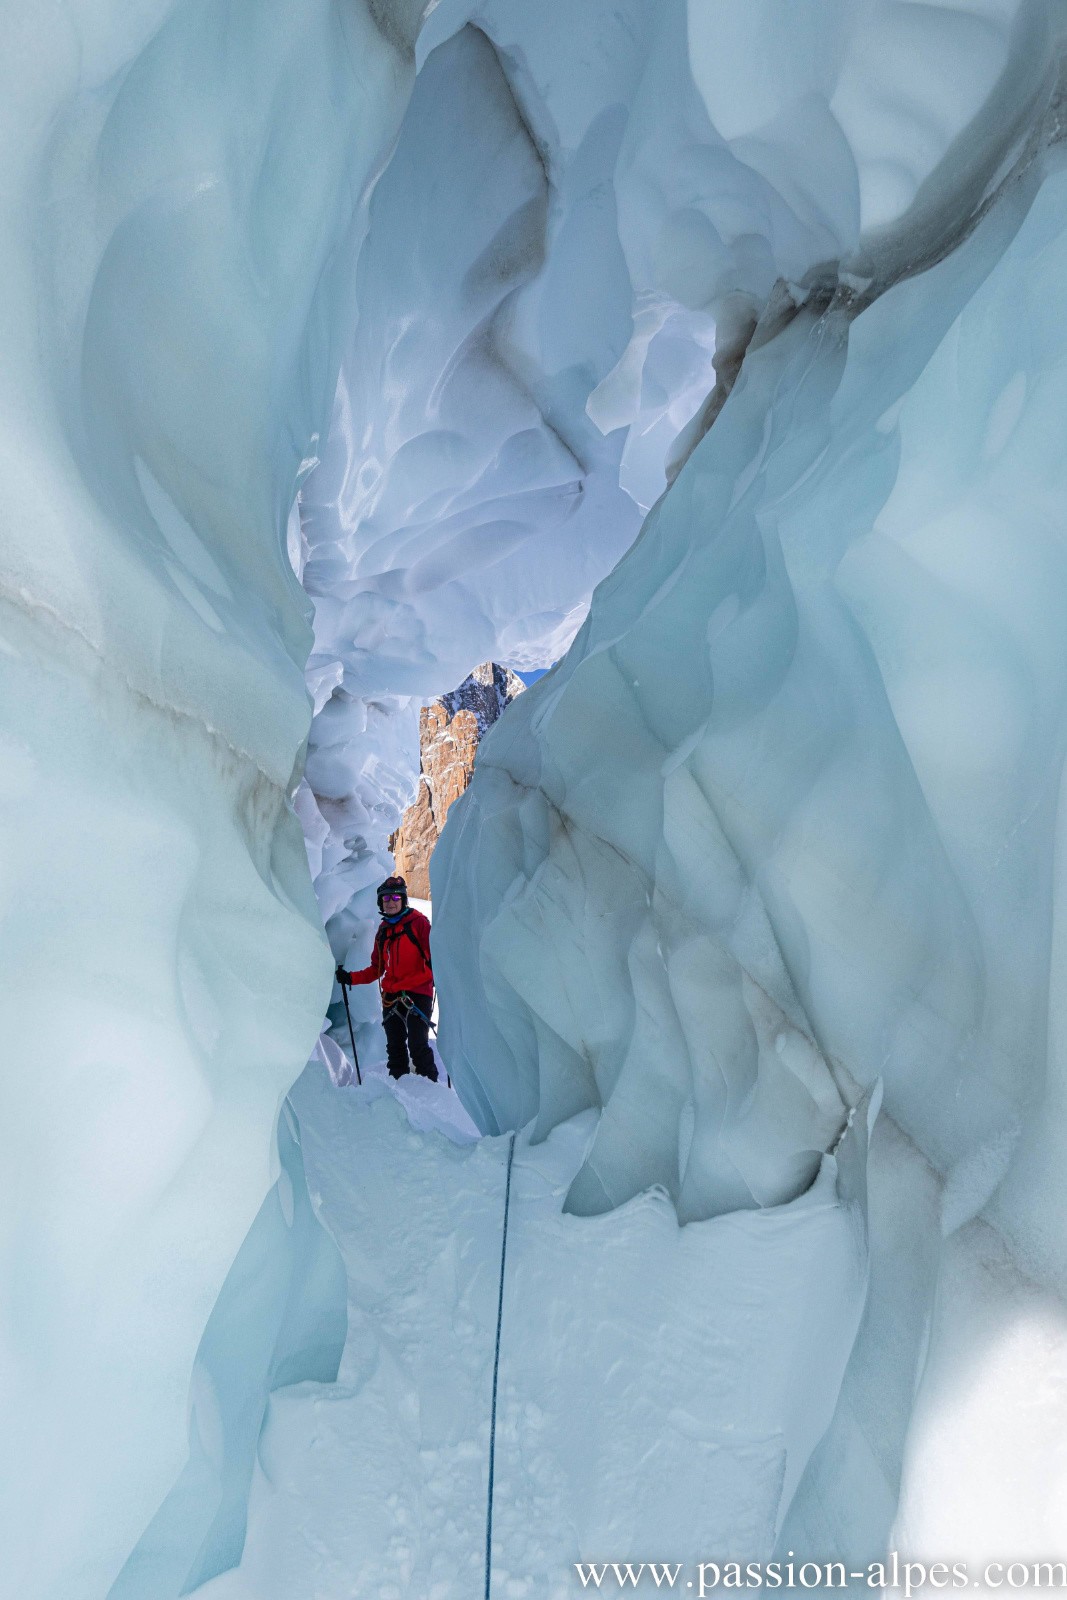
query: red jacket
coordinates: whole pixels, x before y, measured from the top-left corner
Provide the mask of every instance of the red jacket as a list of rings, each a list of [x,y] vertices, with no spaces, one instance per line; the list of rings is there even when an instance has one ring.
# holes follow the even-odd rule
[[[409,907],[395,922],[383,920],[376,935],[370,964],[364,969],[346,974],[350,985],[370,983],[380,978],[383,994],[393,994],[405,991],[421,995],[432,995],[434,985],[430,955],[430,922],[421,912]]]

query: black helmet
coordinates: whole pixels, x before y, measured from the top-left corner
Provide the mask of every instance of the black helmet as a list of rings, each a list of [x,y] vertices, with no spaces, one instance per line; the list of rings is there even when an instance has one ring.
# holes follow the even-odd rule
[[[384,915],[383,898],[386,894],[392,894],[399,895],[401,899],[401,911],[406,910],[408,903],[407,885],[405,879],[400,876],[390,876],[377,888],[377,903],[380,914]]]

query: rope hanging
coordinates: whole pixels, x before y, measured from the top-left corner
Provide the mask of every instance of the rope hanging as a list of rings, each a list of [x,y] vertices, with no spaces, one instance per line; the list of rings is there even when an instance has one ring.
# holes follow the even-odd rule
[[[485,1562],[485,1600],[490,1600],[491,1580],[491,1552],[495,1461],[495,1444],[497,1400],[506,1254],[512,1168],[516,1136],[514,1130],[510,1137],[507,1165],[496,1332],[493,1373],[489,1457]]]

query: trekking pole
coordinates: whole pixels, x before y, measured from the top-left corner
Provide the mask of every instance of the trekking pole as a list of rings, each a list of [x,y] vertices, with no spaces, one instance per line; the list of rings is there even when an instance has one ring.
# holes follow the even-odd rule
[[[347,995],[347,985],[342,980],[341,985],[352,1047],[353,1059],[357,1077],[357,1084],[361,1086],[362,1082],[354,1038],[354,1033]]]

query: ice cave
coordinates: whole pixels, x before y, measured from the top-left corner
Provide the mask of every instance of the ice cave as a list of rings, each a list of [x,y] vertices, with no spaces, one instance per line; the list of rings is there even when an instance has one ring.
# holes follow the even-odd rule
[[[0,1307],[0,1596],[16,1600],[565,1600],[584,1593],[801,1589],[932,1596],[942,1589],[1067,1588],[1067,178],[1067,7],[1062,0],[44,0],[5,7],[0,140],[0,858],[4,1151]],[[368,960],[397,820],[416,792],[419,709],[487,660],[539,678],[494,721],[432,857],[432,947],[442,1081],[385,1075],[378,989],[333,982]]]

